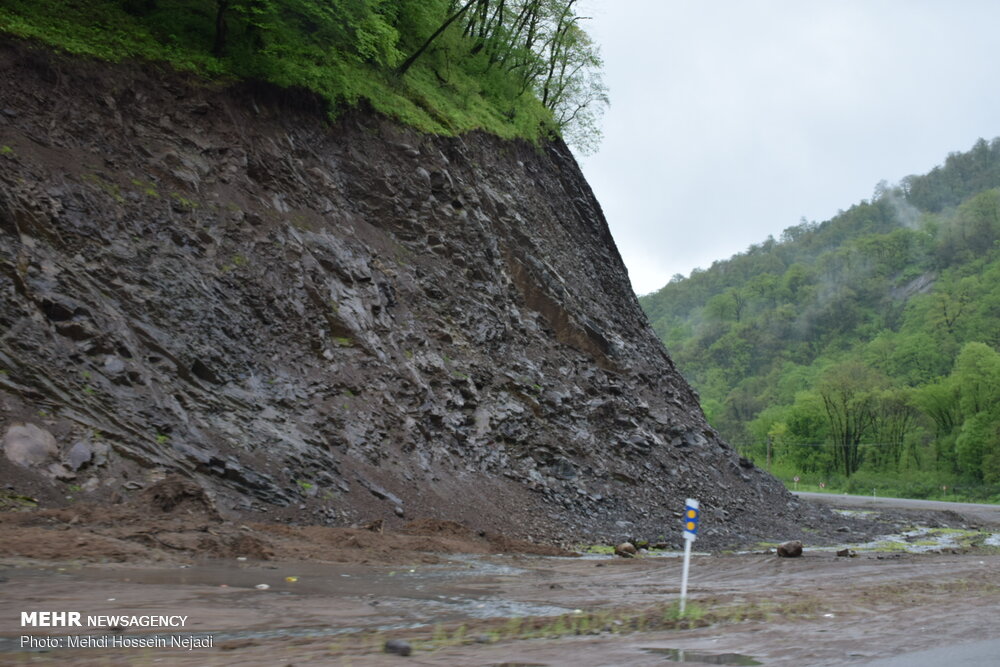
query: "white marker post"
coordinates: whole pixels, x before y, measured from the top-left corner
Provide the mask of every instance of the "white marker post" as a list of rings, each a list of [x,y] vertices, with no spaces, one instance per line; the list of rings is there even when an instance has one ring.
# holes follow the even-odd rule
[[[682,617],[685,611],[690,560],[692,543],[696,538],[697,531],[700,515],[699,504],[697,500],[691,499],[687,499],[684,514],[684,528],[683,535],[685,542],[685,546],[679,607],[679,612]]]

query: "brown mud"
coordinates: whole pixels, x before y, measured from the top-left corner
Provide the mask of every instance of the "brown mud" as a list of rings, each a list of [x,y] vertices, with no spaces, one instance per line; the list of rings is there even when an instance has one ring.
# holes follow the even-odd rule
[[[554,546],[537,544],[483,531],[476,532],[454,521],[425,519],[410,521],[399,531],[386,532],[380,520],[356,527],[341,527],[224,521],[199,486],[180,477],[169,477],[146,490],[135,503],[106,506],[83,504],[71,507],[0,513],[0,527],[5,537],[0,543],[0,556],[48,560],[71,560],[79,562],[184,563],[206,559],[292,560],[355,563],[437,562],[439,554],[463,553],[476,554],[513,552],[546,555],[565,555],[569,552]]]
[[[681,563],[680,558],[545,557],[540,546],[477,534],[454,522],[414,521],[406,532],[212,523],[210,506],[185,496],[165,517],[128,518],[129,508],[109,508],[103,518],[81,511],[66,529],[45,528],[65,509],[3,515],[0,662],[5,664],[168,665],[439,665],[669,665],[670,648],[712,656],[745,655],[767,665],[834,665],[858,663],[915,650],[1000,636],[1000,554],[994,546],[946,548],[923,554],[868,551],[849,559],[807,544],[803,558],[783,559],[768,551],[694,556],[688,618],[676,619]],[[45,636],[47,629],[21,629],[16,622],[21,611],[32,610],[78,610],[85,614],[182,614],[189,617],[180,634],[211,638],[212,647],[147,649],[108,648],[21,651],[17,644],[24,631]],[[182,550],[168,546],[170,540],[197,534],[219,545],[240,535],[260,550]],[[906,517],[909,524],[968,526],[968,517],[923,511]],[[162,525],[158,540],[144,545],[126,536],[156,520]],[[390,638],[408,642],[414,652],[406,658],[383,652]],[[1000,521],[975,519],[984,532],[1000,532]],[[99,547],[117,541],[138,549],[129,553]],[[844,543],[866,542],[870,536],[847,531]],[[149,631],[125,628],[120,637],[150,636]],[[170,501],[167,493],[146,495],[151,502]],[[82,632],[104,637],[109,629],[83,628]],[[77,546],[81,535],[92,536],[93,544]],[[885,530],[903,523],[882,523]]]

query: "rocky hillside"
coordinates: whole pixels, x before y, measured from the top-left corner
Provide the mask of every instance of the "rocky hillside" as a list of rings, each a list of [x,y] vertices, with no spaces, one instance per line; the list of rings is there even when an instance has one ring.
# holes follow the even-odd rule
[[[173,471],[203,485],[225,515],[340,524],[383,518],[389,524],[427,515],[461,520],[476,528],[547,539],[642,533],[679,539],[676,514],[685,496],[702,498],[707,544],[735,543],[778,533],[794,537],[804,513],[777,482],[740,459],[706,423],[692,391],[676,371],[641,312],[597,201],[564,144],[537,146],[474,133],[456,139],[420,135],[363,110],[346,113],[331,127],[312,98],[259,86],[212,86],[146,67],[111,66],[68,60],[9,43],[0,48],[0,428],[4,436],[0,476],[9,500],[32,495],[44,504],[125,499]]]

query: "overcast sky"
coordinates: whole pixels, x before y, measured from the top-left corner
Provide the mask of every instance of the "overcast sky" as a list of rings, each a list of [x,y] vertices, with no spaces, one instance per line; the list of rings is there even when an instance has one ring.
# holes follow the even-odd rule
[[[612,103],[603,120],[604,140],[597,154],[579,161],[604,210],[637,294],[649,293],[669,282],[671,275],[709,266],[806,219],[823,221],[871,194],[880,179],[895,183],[908,174],[923,173],[942,163],[949,152],[968,150],[977,139],[1000,136],[1000,2],[993,0],[581,0],[581,14],[594,17],[584,25],[601,49]]]

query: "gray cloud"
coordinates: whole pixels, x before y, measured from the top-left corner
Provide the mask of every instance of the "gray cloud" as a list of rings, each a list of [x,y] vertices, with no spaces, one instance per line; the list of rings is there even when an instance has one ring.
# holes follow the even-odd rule
[[[645,294],[665,284],[673,274],[707,266],[806,218],[821,221],[871,194],[876,183],[930,170],[951,152],[970,148],[977,138],[1000,135],[1000,86],[996,85],[996,26],[1000,24],[1000,3],[967,1],[953,3],[912,0],[775,1],[583,0],[588,31],[602,47],[612,102],[604,121],[605,140],[598,154],[580,161],[603,206],[637,292]]]

